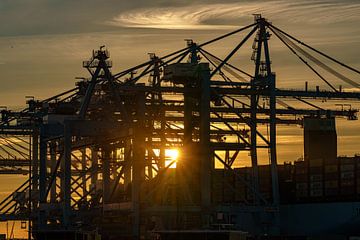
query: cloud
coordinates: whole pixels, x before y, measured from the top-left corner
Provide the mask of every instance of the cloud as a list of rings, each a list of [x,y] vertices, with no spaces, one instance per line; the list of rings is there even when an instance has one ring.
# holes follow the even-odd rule
[[[195,7],[198,9],[194,11],[193,7],[169,8],[165,8],[147,9],[128,12],[115,17],[113,20],[108,22],[110,25],[128,27],[158,28],[173,29],[209,29],[217,27],[224,28],[230,28],[234,25],[214,24],[203,24],[203,22],[214,17],[218,17],[220,12],[225,12],[228,10],[226,9],[219,11],[212,9],[215,5],[209,7],[201,6]]]
[[[110,25],[125,27],[152,28],[177,29],[209,29],[230,28],[236,26],[242,25],[243,22],[247,22],[253,13],[260,13],[272,20],[284,20],[295,23],[326,24],[348,21],[355,21],[360,20],[360,3],[348,1],[341,2],[337,1],[310,1],[306,0],[296,1],[277,0],[279,1],[271,1],[261,2],[255,1],[249,2],[227,3],[200,4],[172,7],[158,7],[138,9],[127,11],[120,14],[106,23]]]
[[[0,36],[15,36],[24,35],[80,33],[115,31],[120,27],[160,28],[183,29],[220,29],[247,24],[251,21],[252,13],[261,13],[272,21],[303,24],[308,23],[323,24],[348,21],[359,21],[360,4],[358,0],[270,0],[266,1],[254,0],[179,0],[175,1],[157,0],[133,0],[129,1],[109,0],[81,0],[77,1],[69,0],[54,0],[50,1],[44,0],[0,0],[0,21],[4,23],[0,25]]]
[[[107,22],[112,25],[126,27],[160,28],[171,29],[201,29],[224,28],[230,28],[235,26],[235,24],[224,24],[224,21],[219,21],[219,24],[211,21],[215,19],[228,20],[236,20],[238,16],[235,14],[234,7],[239,10],[244,8],[238,4],[211,4],[209,5],[198,5],[178,7],[151,8],[134,10],[123,13],[115,17],[111,21]]]

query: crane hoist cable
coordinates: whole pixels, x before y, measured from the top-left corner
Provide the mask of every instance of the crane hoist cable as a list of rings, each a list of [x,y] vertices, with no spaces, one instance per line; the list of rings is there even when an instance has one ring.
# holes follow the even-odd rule
[[[332,68],[325,64],[315,57],[300,47],[284,35],[282,33],[278,32],[278,33],[285,41],[299,52],[304,56],[313,62],[317,65],[322,68],[328,72],[332,74],[341,80],[349,84],[354,87],[359,88],[360,88],[360,84],[359,84],[343,75]]]
[[[248,80],[247,80],[239,74],[234,71],[229,67],[225,65],[222,68],[230,74],[240,80],[244,82],[248,82]],[[209,55],[206,56],[211,59],[218,64],[221,62],[221,61]],[[206,54],[205,52],[204,55]]]
[[[205,51],[202,49],[200,49],[200,53],[213,65],[215,64],[213,62],[219,63],[221,60],[215,56],[206,51]],[[288,109],[295,109],[283,101],[277,99],[277,103],[283,106]],[[227,77],[220,74],[224,79],[226,81],[234,82],[232,80]],[[247,80],[238,75],[238,77],[244,80],[244,81],[248,81]],[[225,69],[229,72],[229,70],[232,70],[228,67]],[[235,100],[235,99],[229,96],[226,96],[233,100]],[[258,106],[259,108],[263,108],[259,105]],[[235,74],[233,74],[230,71],[230,75],[231,74],[233,75]],[[242,102],[240,102],[243,104],[246,104]],[[233,70],[232,72],[235,73]],[[225,67],[225,66],[226,65],[222,66]],[[238,70],[237,68],[236,70]],[[220,73],[222,73],[221,71]]]
[[[358,74],[360,74],[360,71],[338,60],[316,49],[310,46],[294,37],[278,28],[267,22],[267,24],[273,31],[274,29],[276,30],[289,38],[290,38],[295,41],[301,45],[306,47],[311,50],[336,63],[341,66],[350,70]]]
[[[284,39],[279,35],[277,31],[276,31],[270,27],[270,28],[275,35],[288,47],[291,52],[295,55],[307,66],[322,80],[331,88],[336,92],[338,92],[338,90],[328,81],[315,69],[302,57],[285,41],[285,39]]]
[[[218,64],[219,62],[215,59],[208,55],[203,52],[199,51],[202,56],[206,58],[206,60],[208,60],[211,65],[216,68],[216,63]],[[225,75],[223,71],[220,68],[219,73],[219,75],[225,80],[223,81],[230,82],[231,82],[231,79]],[[241,76],[238,77],[242,78]]]
[[[230,67],[235,70],[245,75],[246,75],[251,78],[253,77],[252,75],[248,73],[229,63],[225,63],[225,66]],[[202,48],[199,48],[199,52],[200,51],[212,57],[221,62],[223,61],[222,59],[209,52]]]
[[[209,62],[211,64],[215,67],[218,66],[213,62],[217,60],[219,60],[215,57],[216,58],[212,58],[213,55],[211,54],[207,54],[204,52],[202,52],[201,50],[199,51],[201,55],[205,57]],[[219,73],[224,80],[224,81],[229,82],[234,82],[224,74],[220,68]],[[249,106],[249,105],[237,99],[236,100],[239,104],[240,103],[245,106]],[[224,96],[227,97],[228,97],[232,99],[233,100],[235,100],[235,99],[229,96]],[[244,80],[246,81],[245,78]]]

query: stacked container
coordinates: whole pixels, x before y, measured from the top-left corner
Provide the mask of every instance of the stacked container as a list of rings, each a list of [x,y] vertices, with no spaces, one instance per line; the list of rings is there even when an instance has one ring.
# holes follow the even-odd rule
[[[279,183],[280,197],[281,203],[287,203],[294,202],[295,200],[296,189],[294,179],[294,167],[292,163],[290,162],[284,162],[284,164],[282,165],[278,165],[277,170],[278,168]]]
[[[308,169],[307,165],[305,161],[295,161],[294,164],[295,172],[294,170],[295,178],[294,176],[295,182],[296,191],[295,195],[297,200],[300,200],[308,198]]]
[[[360,198],[360,155],[353,157],[338,157],[335,161],[332,159],[322,159],[320,158],[295,161],[293,166],[290,162],[283,165],[278,165],[279,181],[281,199],[283,203],[298,202],[310,202],[355,200]],[[254,201],[254,194],[252,189],[253,171],[252,167],[234,168],[235,174],[232,170],[216,169],[214,171],[212,185],[212,198],[214,203],[242,203],[246,201],[250,203]],[[260,192],[264,198],[270,200],[272,196],[271,169],[269,165],[258,166]],[[249,185],[245,184],[245,180]]]
[[[313,198],[318,198],[323,197],[323,160],[321,159],[312,159],[309,163],[309,196]]]
[[[268,165],[260,165],[259,168],[259,182],[260,192],[262,195],[262,197],[268,200],[270,200],[272,196],[272,186],[271,175],[270,166]]]
[[[354,195],[355,187],[355,158],[351,157],[339,157],[340,167],[340,194],[343,196],[350,196]]]
[[[339,173],[338,164],[336,163],[331,164],[330,162],[330,164],[326,164],[324,167],[324,194],[327,199],[332,198],[337,196],[339,192],[339,180],[338,182],[339,177]]]
[[[336,183],[335,184],[336,179],[333,177],[337,174],[329,173],[335,169],[329,166],[336,165],[337,151],[337,137],[335,123],[335,119],[332,117],[327,118],[313,117],[304,117],[304,160],[308,163],[309,171],[309,197],[313,200],[319,200],[323,199],[324,195],[330,195],[335,193]],[[325,173],[325,168],[330,172]],[[325,194],[323,193],[326,188]]]

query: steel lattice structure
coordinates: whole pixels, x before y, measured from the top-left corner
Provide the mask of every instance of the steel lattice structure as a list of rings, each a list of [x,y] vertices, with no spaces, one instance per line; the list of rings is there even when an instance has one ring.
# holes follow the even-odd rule
[[[313,53],[319,55],[339,65],[345,70],[360,74],[357,70],[313,48],[279,29],[257,14],[253,24],[201,44],[188,40],[186,48],[162,57],[151,54],[149,61],[116,74],[111,73],[112,63],[109,59],[109,52],[102,47],[93,53],[91,59],[83,63],[91,77],[78,82],[75,88],[42,101],[29,99],[27,108],[19,112],[3,110],[0,131],[2,153],[0,163],[6,173],[29,173],[29,180],[16,190],[17,198],[10,196],[0,204],[1,220],[32,220],[32,233],[38,239],[72,236],[74,232],[99,232],[104,236],[131,237],[138,239],[145,234],[149,221],[161,222],[162,230],[189,229],[189,225],[198,229],[209,229],[213,215],[220,211],[247,212],[259,223],[265,219],[272,222],[266,230],[254,227],[254,233],[278,235],[281,228],[279,207],[280,203],[276,147],[276,131],[278,124],[301,125],[304,115],[322,118],[341,117],[356,121],[357,109],[324,109],[312,103],[317,99],[356,101],[360,100],[360,93],[337,90],[314,66],[321,68],[353,87],[359,88],[358,83],[321,62]],[[330,91],[310,90],[288,90],[279,88],[276,84],[276,77],[272,70],[269,48],[270,33],[276,36],[306,65],[329,86]],[[213,202],[212,194],[212,178],[215,162],[219,163],[252,191],[253,197],[251,201],[244,200],[230,206]],[[259,149],[268,149],[271,168],[272,193],[270,198],[262,196],[259,186],[257,153]],[[250,74],[233,65],[229,60],[254,36],[252,60],[256,63],[254,73]],[[205,49],[208,45],[218,43],[223,39],[239,33],[247,34],[223,60]],[[250,152],[252,169],[251,179],[246,180],[233,169],[233,164],[240,152]],[[176,163],[176,172],[172,167],[176,162],[168,158],[166,151],[175,148],[181,150],[180,159]],[[304,109],[292,107],[286,103],[287,98],[298,101],[310,107]],[[266,104],[259,103],[264,99]]]

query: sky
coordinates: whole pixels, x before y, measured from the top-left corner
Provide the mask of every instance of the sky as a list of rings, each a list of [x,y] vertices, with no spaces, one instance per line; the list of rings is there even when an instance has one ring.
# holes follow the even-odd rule
[[[203,42],[235,29],[253,23],[253,13],[260,13],[276,26],[318,49],[356,68],[360,69],[360,29],[357,25],[360,19],[360,2],[353,0],[302,0],[298,1],[278,0],[273,1],[215,0],[170,1],[160,0],[147,1],[143,0],[124,1],[114,0],[50,0],[0,0],[0,21],[7,24],[0,24],[0,68],[1,74],[0,105],[16,108],[25,104],[25,96],[34,96],[38,99],[43,99],[74,87],[76,77],[88,77],[87,72],[81,67],[82,61],[90,58],[91,50],[105,44],[110,51],[113,62],[113,72],[118,72],[148,60],[148,52],[154,52],[160,56],[184,47],[184,39],[192,39],[197,42]],[[277,40],[273,34],[270,41],[273,69],[277,75],[277,87],[282,88],[303,88],[305,80],[309,82],[309,89],[319,85],[322,89],[326,89],[323,83]],[[360,151],[358,141],[353,141],[352,130],[360,128],[358,123],[339,120],[338,125],[340,148],[340,154],[350,154]],[[206,49],[220,57],[225,57],[244,35],[237,35]],[[248,46],[233,58],[231,63],[253,73],[253,64],[250,60],[252,49]],[[291,145],[301,140],[301,129],[291,131],[279,130],[281,137],[279,144]],[[285,148],[280,158],[293,159],[302,155],[302,148],[298,147],[296,152]],[[347,76],[360,83],[360,77],[345,70]],[[343,83],[334,80],[336,88]],[[335,103],[328,106],[334,108]],[[351,87],[344,84],[344,88]]]
[[[360,65],[356,50],[360,48],[360,30],[356,24],[360,18],[360,2],[348,0],[336,1],[311,1],[307,0],[293,1],[240,1],[228,0],[222,1],[210,0],[174,1],[156,0],[152,1],[138,0],[129,1],[109,0],[50,0],[0,0],[0,21],[7,24],[0,24],[0,68],[1,74],[0,105],[17,106],[24,104],[24,95],[35,96],[40,99],[72,87],[75,77],[83,76],[86,72],[81,67],[81,62],[90,56],[91,50],[105,44],[111,52],[114,65],[114,72],[122,70],[146,60],[148,52],[156,52],[159,56],[185,46],[183,39],[190,38],[200,42],[253,22],[253,13],[261,13],[277,26],[289,32],[295,36],[355,67]],[[280,68],[275,71],[279,74],[285,72],[286,79],[278,80],[291,88],[304,83],[304,75],[296,69],[301,63],[294,61],[290,65],[288,59],[294,57],[276,42],[272,47],[273,59],[274,65]],[[224,56],[238,40],[234,40],[212,47],[219,56]]]
[[[38,99],[43,99],[74,87],[76,77],[88,76],[82,66],[82,61],[89,58],[92,50],[104,44],[110,51],[113,62],[113,72],[118,72],[147,60],[149,52],[154,52],[160,56],[184,47],[184,39],[192,39],[197,42],[203,42],[230,31],[252,23],[254,13],[260,13],[275,25],[312,46],[360,70],[360,29],[357,25],[360,21],[360,0],[301,0],[297,1],[285,0],[266,1],[224,0],[135,0],[129,1],[121,0],[0,0],[0,106],[7,106],[17,108],[24,105],[26,96],[34,96]],[[272,36],[270,41],[273,69],[277,74],[277,85],[281,88],[304,88],[304,81],[309,81],[309,87],[314,89],[317,84],[325,89],[324,85],[285,48]],[[280,162],[294,160],[302,156],[302,128],[286,126],[278,130],[278,154]],[[359,121],[338,120],[337,124],[339,147],[339,155],[360,153]],[[213,52],[220,57],[225,57],[244,35],[238,35],[216,45],[209,46],[208,50]],[[251,51],[249,47],[235,56],[232,62],[251,71],[252,64],[250,60]],[[360,76],[343,71],[355,81],[360,82]],[[335,103],[328,103],[331,107],[336,108]],[[360,105],[353,102],[353,107]],[[17,182],[12,176],[11,181]],[[351,87],[344,85],[345,89]],[[9,188],[2,191],[8,192]]]
[[[0,21],[5,24],[0,25],[0,64],[2,88],[0,90],[0,101],[2,105],[22,105],[24,93],[42,98],[73,86],[74,78],[84,74],[80,64],[82,60],[88,58],[91,50],[105,44],[111,52],[115,68],[121,70],[147,59],[147,52],[166,53],[184,46],[183,38],[193,38],[200,42],[241,26],[247,25],[253,21],[252,13],[261,13],[276,25],[309,43],[355,66],[359,66],[359,59],[353,49],[359,49],[360,30],[355,25],[359,19],[360,5],[359,1],[310,1],[306,0],[296,1],[231,1],[200,0],[190,1],[152,1],[138,0],[130,1],[108,0],[80,0],[76,1],[66,0],[1,0],[0,5]],[[290,76],[293,81],[286,80],[290,86],[303,81],[297,73]],[[223,46],[216,46],[222,56],[226,53]],[[293,66],[283,66],[289,73]],[[281,52],[287,49],[279,49],[279,53],[285,56]],[[278,63],[283,59],[287,62],[286,58],[279,58]],[[230,46],[234,46],[237,41],[233,41]]]
[[[74,87],[76,77],[88,77],[87,72],[81,67],[82,61],[90,58],[91,50],[105,44],[110,51],[113,62],[113,72],[118,72],[148,60],[148,52],[154,52],[160,56],[184,47],[184,39],[192,39],[197,42],[203,42],[230,31],[253,22],[253,13],[260,13],[275,25],[312,46],[360,70],[360,29],[357,25],[360,19],[360,2],[353,0],[303,0],[297,1],[277,0],[273,1],[215,0],[170,1],[160,0],[147,1],[143,0],[124,1],[114,0],[50,0],[0,0],[0,21],[7,24],[0,24],[0,69],[1,73],[0,106],[8,106],[13,109],[24,105],[26,96],[34,96],[38,99],[43,99]],[[322,89],[326,89],[323,83],[278,41],[274,35],[270,40],[270,49],[272,56],[273,71],[277,73],[277,87],[282,88],[304,88],[304,81],[309,81],[309,89],[319,85]],[[358,123],[339,120],[338,125],[341,147],[340,153],[347,154],[358,152],[359,144],[349,134],[359,127]],[[244,35],[237,35],[206,49],[221,57],[225,57]],[[248,46],[235,55],[231,63],[252,72],[253,64],[250,60],[251,48]],[[301,140],[301,128],[293,131],[284,131],[287,135],[282,134],[280,144],[292,144]],[[280,156],[286,158],[294,158],[301,155],[301,148],[297,148],[296,154],[285,154]],[[345,71],[346,75],[360,83],[360,77]],[[343,83],[334,80],[336,87]],[[351,87],[344,84],[345,89]]]

